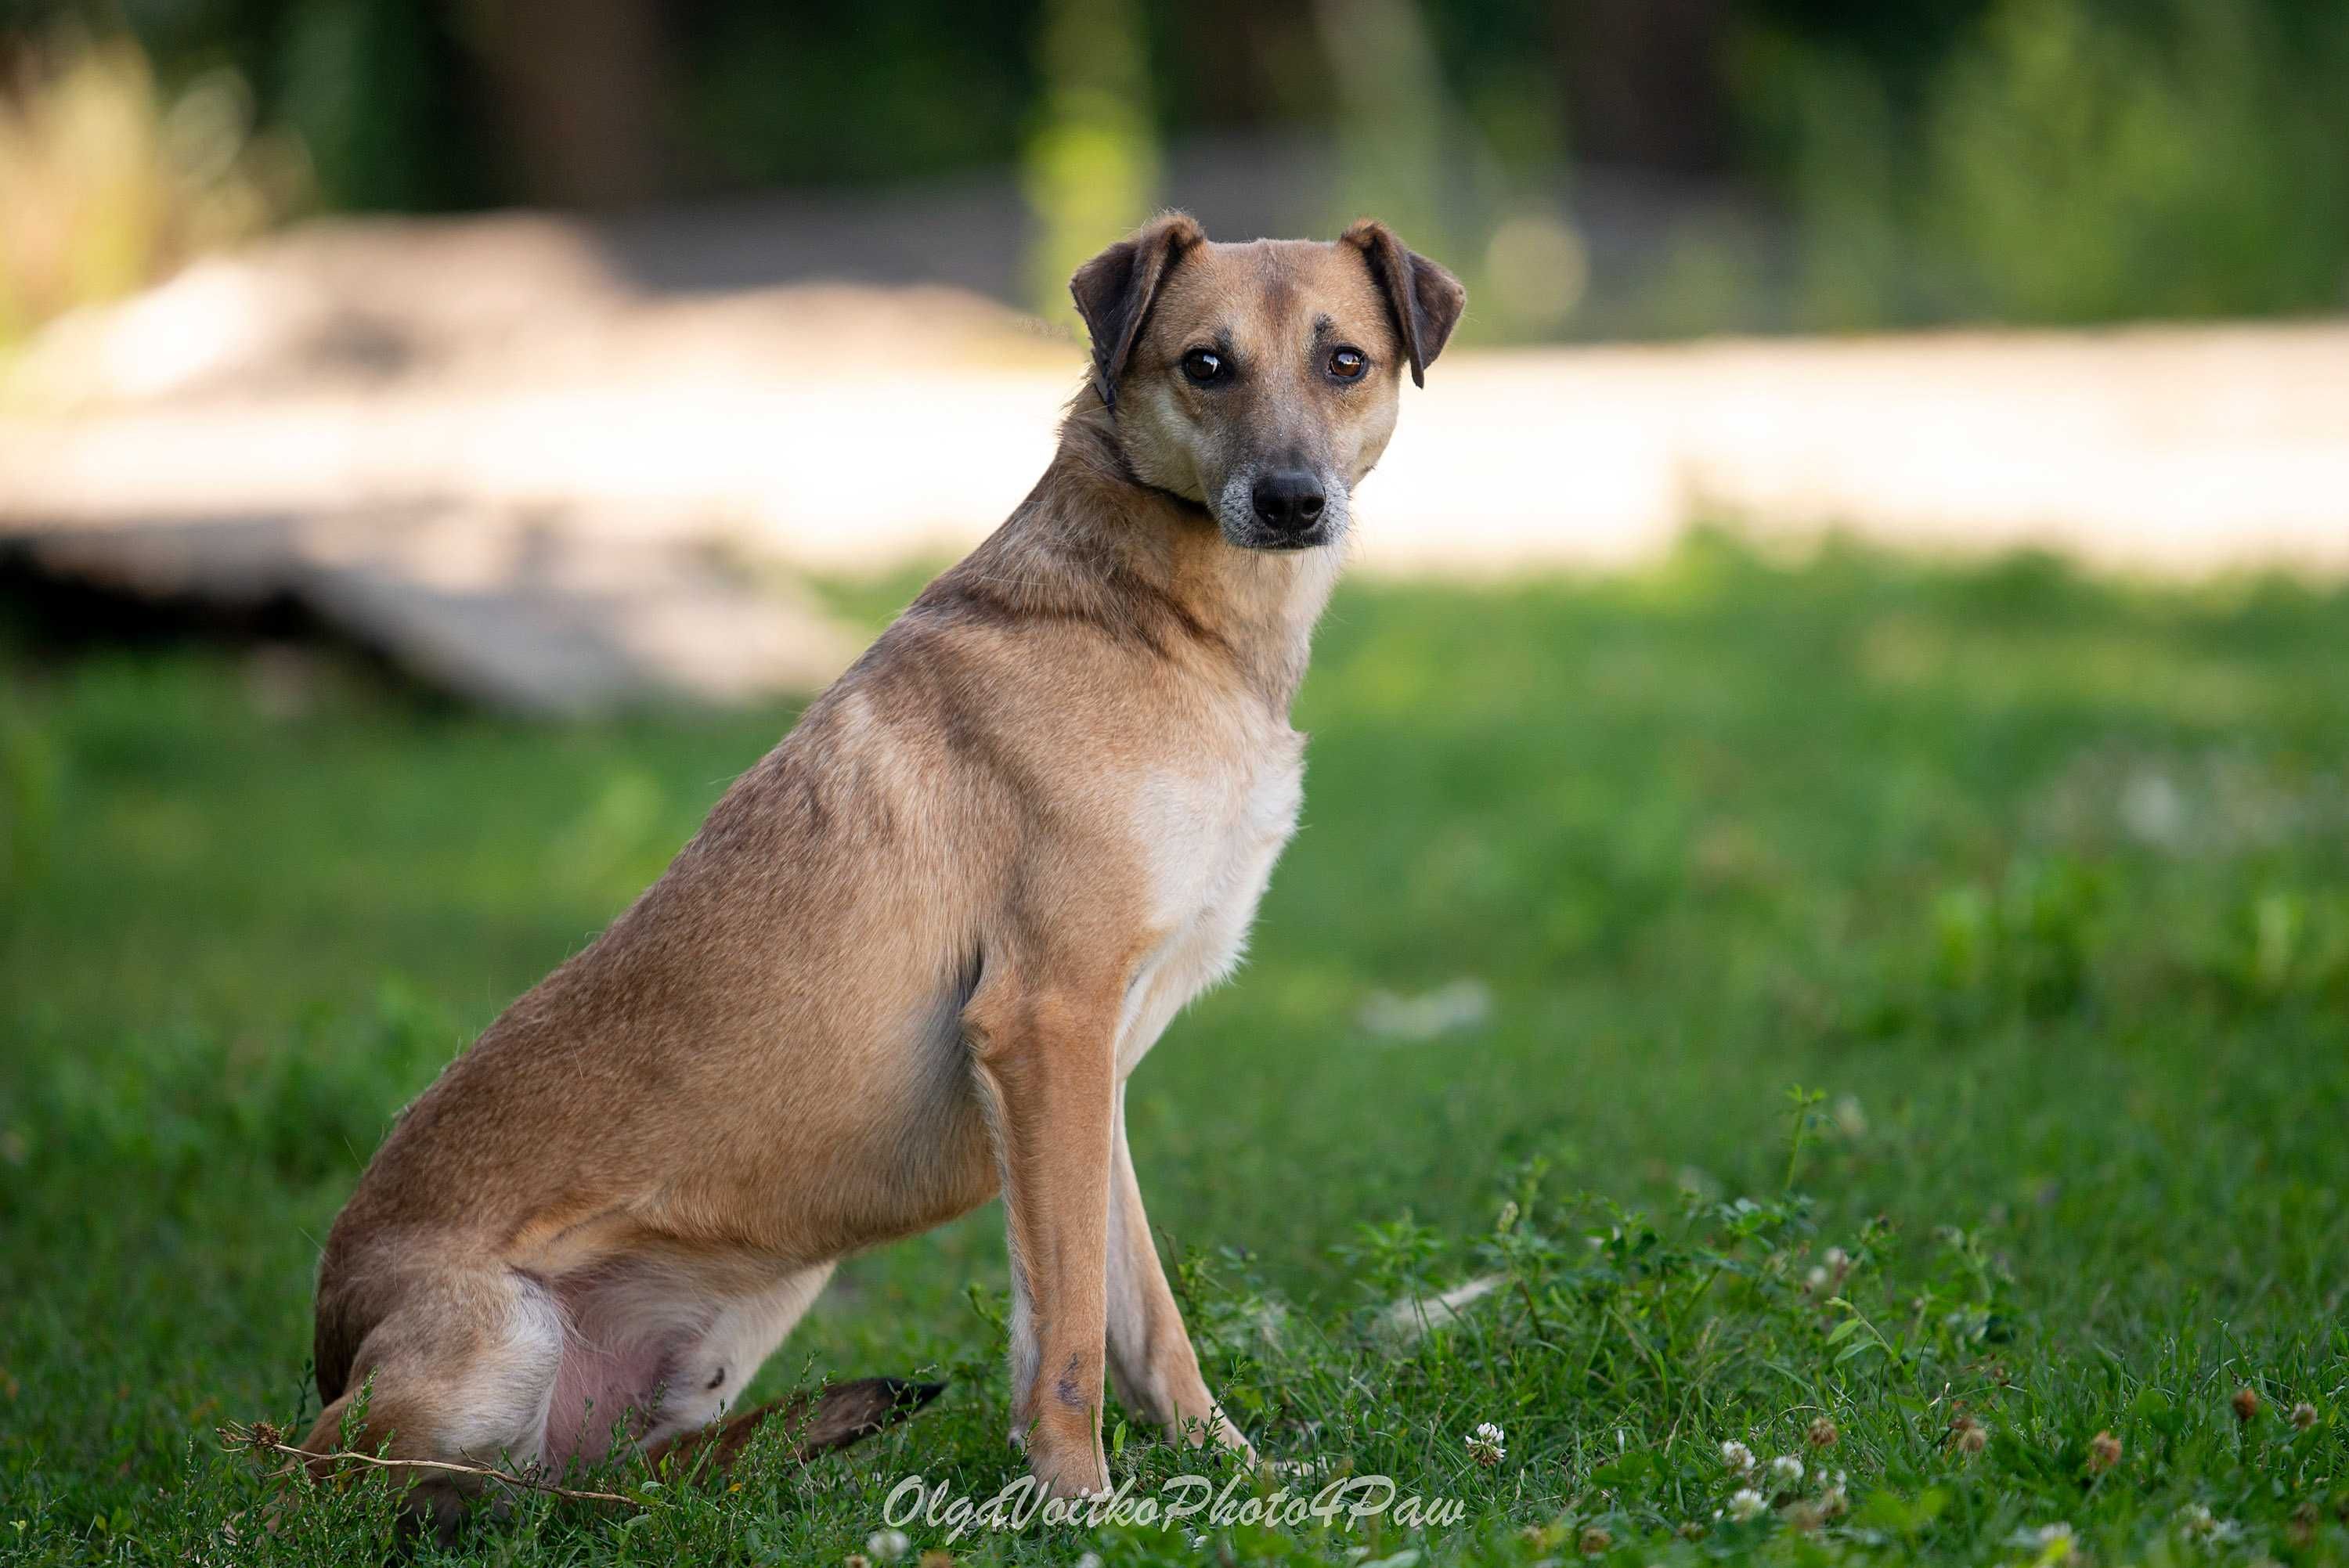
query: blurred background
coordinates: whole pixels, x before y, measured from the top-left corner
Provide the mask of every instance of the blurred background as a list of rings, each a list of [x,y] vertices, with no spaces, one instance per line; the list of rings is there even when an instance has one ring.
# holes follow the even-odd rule
[[[812,278],[952,284],[1057,318],[1071,265],[1161,202],[1193,206],[1224,234],[1319,233],[1375,211],[1464,275],[1478,300],[1470,342],[1509,343],[1986,322],[2058,324],[2317,313],[2340,307],[2349,264],[2349,16],[2323,0],[1324,0],[1291,6],[1124,0],[767,5],[716,0],[112,0],[96,5],[19,0],[0,48],[9,113],[0,157],[10,220],[0,303],[12,338],[61,311],[157,282],[198,254],[305,216],[533,208],[611,213],[690,203],[707,227],[638,221],[604,236],[613,268],[641,288],[702,291]]]
[[[524,708],[586,709],[655,689],[726,699],[819,681],[852,646],[789,586],[807,568],[873,571],[952,555],[999,521],[1040,469],[1080,356],[1064,285],[1073,265],[1161,205],[1188,207],[1221,237],[1324,233],[1374,212],[1465,279],[1473,304],[1454,351],[1367,499],[1364,562],[1410,573],[1623,564],[1657,556],[1693,517],[1733,518],[1761,532],[1837,526],[1931,547],[2047,545],[2131,569],[2349,563],[2349,12],[2329,0],[1322,0],[1293,6],[1120,0],[781,6],[709,0],[17,0],[0,37],[0,533],[19,570],[210,610],[291,598],[434,684]]]

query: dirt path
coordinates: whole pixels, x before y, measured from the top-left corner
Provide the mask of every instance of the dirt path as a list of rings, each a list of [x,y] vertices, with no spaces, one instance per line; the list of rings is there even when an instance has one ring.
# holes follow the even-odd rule
[[[719,697],[817,677],[844,646],[803,604],[769,610],[728,557],[867,571],[965,549],[1010,511],[1041,469],[1081,358],[1073,340],[954,289],[793,286],[682,295],[641,294],[561,222],[508,218],[336,231],[198,268],[156,293],[53,332],[0,392],[0,528],[61,561],[129,579],[262,580],[373,618],[367,635],[431,642],[426,665],[481,667],[471,686],[528,706],[591,706],[604,690],[672,687]],[[1456,354],[1435,366],[1362,500],[1359,560],[1369,571],[1475,573],[1615,567],[1657,554],[1693,519],[1727,516],[1768,534],[1837,527],[1891,545],[1965,552],[2047,546],[2106,569],[2173,574],[2278,564],[2330,575],[2349,572],[2349,325],[2319,324],[2082,334],[1980,334]],[[572,680],[497,676],[496,669],[604,670]],[[465,655],[493,628],[515,648]]]

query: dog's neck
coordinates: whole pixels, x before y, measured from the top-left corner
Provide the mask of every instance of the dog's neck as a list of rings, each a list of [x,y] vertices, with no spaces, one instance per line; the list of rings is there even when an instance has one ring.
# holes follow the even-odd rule
[[[989,597],[1009,612],[1095,620],[1121,637],[1137,638],[1170,658],[1201,657],[1226,665],[1275,712],[1285,717],[1305,674],[1312,632],[1343,563],[1340,546],[1282,552],[1251,551],[1229,544],[1204,506],[1140,481],[1123,458],[1112,415],[1089,388],[1071,408],[1054,460],[1013,517],[947,578],[964,596]]]

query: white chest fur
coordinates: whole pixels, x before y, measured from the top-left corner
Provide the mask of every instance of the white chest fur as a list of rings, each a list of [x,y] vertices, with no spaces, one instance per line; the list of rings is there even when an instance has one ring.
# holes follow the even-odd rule
[[[1149,877],[1152,929],[1163,934],[1129,985],[1117,1048],[1121,1076],[1132,1071],[1181,1007],[1200,991],[1230,975],[1244,953],[1249,927],[1279,853],[1295,830],[1302,798],[1303,736],[1282,724],[1259,736],[1240,755],[1204,758],[1194,768],[1161,770],[1145,779],[1137,793],[1133,829]]]

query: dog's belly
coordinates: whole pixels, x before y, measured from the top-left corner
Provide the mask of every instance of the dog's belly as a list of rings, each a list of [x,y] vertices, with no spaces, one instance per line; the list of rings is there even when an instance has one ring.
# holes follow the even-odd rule
[[[549,1284],[532,1281],[525,1305],[558,1326],[561,1350],[546,1407],[539,1459],[556,1470],[574,1460],[595,1462],[628,1442],[647,1444],[703,1426],[737,1406],[749,1381],[815,1298],[831,1272],[829,1266],[775,1271],[764,1284],[744,1287],[742,1260],[719,1260],[705,1270],[673,1256],[616,1262]]]
[[[1118,1058],[1121,1076],[1133,1072],[1179,1009],[1200,992],[1231,975],[1244,954],[1249,928],[1279,855],[1295,829],[1301,802],[1303,736],[1284,726],[1261,740],[1249,765],[1154,775],[1143,784],[1136,828],[1150,872],[1154,928],[1164,932],[1130,983],[1120,1027]]]

